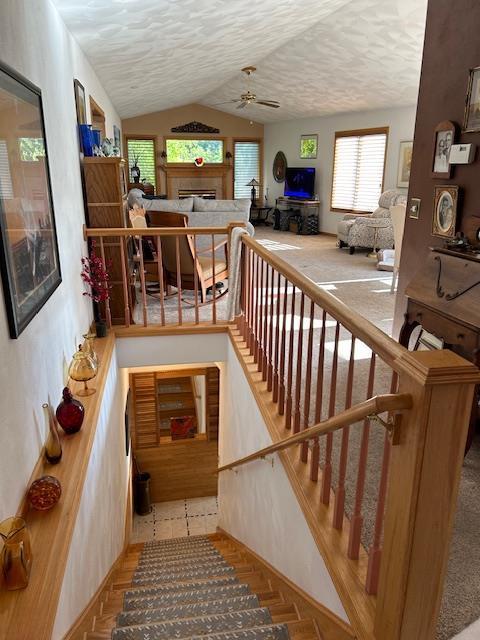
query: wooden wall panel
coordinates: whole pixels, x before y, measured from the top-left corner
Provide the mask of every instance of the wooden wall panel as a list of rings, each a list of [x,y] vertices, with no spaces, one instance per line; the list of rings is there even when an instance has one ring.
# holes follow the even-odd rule
[[[461,133],[464,115],[469,69],[480,65],[480,40],[478,36],[478,26],[480,22],[480,3],[476,0],[429,0],[420,86],[415,129],[415,136],[409,192],[409,202],[412,197],[422,199],[420,216],[418,220],[407,218],[401,258],[399,284],[395,317],[395,329],[401,326],[405,303],[403,292],[425,260],[429,247],[443,244],[442,239],[431,235],[434,194],[434,186],[443,184],[458,185],[463,193],[459,203],[459,230],[463,230],[472,242],[475,229],[480,228],[480,183],[478,179],[480,164],[480,155],[477,148],[476,160],[471,165],[454,165],[450,180],[431,178],[435,127],[442,121],[449,120],[457,124],[458,130],[455,142],[480,144],[480,132],[470,133]]]
[[[137,462],[141,470],[151,473],[151,480],[150,489],[152,502],[159,502],[189,498],[217,495],[218,442],[214,441],[208,442],[205,437],[197,436],[196,438],[163,443],[159,447],[148,449],[140,449],[136,451]]]

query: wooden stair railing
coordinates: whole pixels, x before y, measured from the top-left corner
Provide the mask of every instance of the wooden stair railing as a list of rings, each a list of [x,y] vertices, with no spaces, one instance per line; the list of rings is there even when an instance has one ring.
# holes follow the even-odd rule
[[[475,385],[480,383],[479,369],[450,351],[409,352],[379,329],[246,234],[242,238],[242,286],[240,294],[240,313],[231,332],[234,345],[273,440],[273,446],[220,467],[221,471],[277,451],[356,634],[362,640],[433,640],[440,605],[465,444]],[[371,422],[379,418],[371,403],[394,402],[390,411],[401,410],[394,420],[394,435],[371,429]]]
[[[141,322],[144,327],[153,325],[162,326],[184,326],[215,325],[219,324],[215,278],[220,260],[216,250],[223,245],[223,241],[219,245],[219,239],[230,238],[234,227],[245,227],[245,222],[231,222],[224,227],[160,227],[138,228],[89,228],[84,225],[83,230],[84,239],[96,241],[100,258],[108,274],[112,252],[118,250],[120,254],[118,262],[121,273],[110,274],[122,285],[123,295],[105,301],[104,314],[108,327],[112,327],[112,316],[111,305],[116,305],[114,317],[125,317],[125,327],[129,328],[133,321],[135,301],[136,277],[137,269],[139,278],[139,294],[141,302]],[[186,237],[191,240],[193,257],[193,261],[197,268],[201,268],[201,259],[207,257],[211,260],[211,270],[213,274],[213,295],[208,309],[202,308],[198,278],[194,276],[193,302],[185,302],[182,288],[180,239]],[[175,256],[177,269],[177,277],[176,288],[171,295],[165,279],[164,261],[162,255],[162,238],[175,238],[176,242]],[[149,318],[149,306],[147,300],[147,285],[146,280],[147,268],[151,277],[158,281],[159,322],[152,322]],[[167,295],[176,299],[175,319],[168,315],[165,303]],[[149,240],[153,258],[148,260],[144,252],[143,237]],[[185,317],[189,308],[193,309],[193,322],[186,322]],[[111,247],[112,238],[119,238],[119,244]],[[200,246],[202,239],[209,249]]]
[[[373,417],[385,412],[401,411],[412,407],[412,397],[408,394],[386,394],[369,399],[326,420],[271,445],[261,449],[256,452],[225,465],[219,467],[218,472],[230,470],[252,461],[265,458],[266,456],[286,449],[297,444],[307,443],[318,437],[338,430],[366,418],[372,419]],[[394,422],[380,421],[394,439]]]

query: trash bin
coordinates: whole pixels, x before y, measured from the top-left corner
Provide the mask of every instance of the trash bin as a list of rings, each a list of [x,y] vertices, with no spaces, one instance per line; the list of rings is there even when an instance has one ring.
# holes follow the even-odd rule
[[[149,487],[151,475],[146,472],[135,474],[134,479],[134,502],[135,510],[138,515],[146,515],[151,512],[150,489]]]

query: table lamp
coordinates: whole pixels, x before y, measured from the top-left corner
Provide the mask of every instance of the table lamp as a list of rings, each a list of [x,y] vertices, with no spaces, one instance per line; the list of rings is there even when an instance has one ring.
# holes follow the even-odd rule
[[[255,187],[261,186],[260,185],[260,184],[255,178],[251,178],[253,179],[245,186],[250,186],[252,187],[251,192],[251,196],[252,206],[255,206],[256,196],[256,191]]]

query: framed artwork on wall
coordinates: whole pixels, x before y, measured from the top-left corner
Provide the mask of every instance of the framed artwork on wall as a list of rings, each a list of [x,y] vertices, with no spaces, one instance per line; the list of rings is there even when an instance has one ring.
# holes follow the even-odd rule
[[[438,124],[434,133],[434,141],[432,165],[432,177],[441,178],[450,178],[451,174],[451,166],[449,160],[451,147],[455,140],[455,124],[450,121],[444,121]]]
[[[413,141],[401,141],[400,143],[397,182],[397,188],[408,188],[409,184],[411,168],[413,145]]]
[[[454,237],[456,232],[458,198],[459,186],[448,186],[436,186],[435,189],[432,228],[432,234],[436,236],[448,238]]]
[[[76,107],[77,119],[77,124],[87,124],[86,105],[86,98],[85,89],[83,85],[76,79],[74,79],[74,91]]]
[[[300,144],[300,158],[305,159],[313,159],[317,158],[318,136],[317,134],[307,134],[301,135]]]
[[[463,131],[468,132],[480,131],[480,67],[477,67],[470,70],[467,92],[466,105]]]
[[[39,89],[7,66],[0,66],[0,263],[5,302],[11,337],[17,338],[43,306],[61,282],[61,277],[52,198],[41,94]]]
[[[122,155],[121,150],[121,135],[119,127],[115,125],[113,125],[114,141],[114,146],[119,149],[119,153],[120,157]]]

